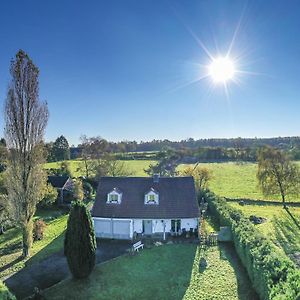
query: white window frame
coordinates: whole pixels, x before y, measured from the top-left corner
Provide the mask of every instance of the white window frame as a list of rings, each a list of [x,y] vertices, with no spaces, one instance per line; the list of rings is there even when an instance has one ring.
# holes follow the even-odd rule
[[[144,204],[149,205],[158,205],[159,203],[159,195],[156,191],[152,190],[149,191],[149,192],[145,194]],[[154,200],[153,198],[154,196]],[[150,199],[151,198],[153,199]]]
[[[121,203],[122,193],[117,192],[115,188],[114,190],[112,190],[109,194],[108,192],[107,199],[107,203],[110,204],[119,204]],[[117,196],[117,199],[115,200],[110,199],[112,198],[113,195],[115,199],[115,196]]]

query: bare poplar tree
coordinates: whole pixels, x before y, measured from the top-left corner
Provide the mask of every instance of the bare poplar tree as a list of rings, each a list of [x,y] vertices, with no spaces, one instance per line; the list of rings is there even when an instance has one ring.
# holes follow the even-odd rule
[[[16,54],[15,59],[11,61],[10,71],[12,78],[9,87],[5,107],[5,130],[8,152],[8,162],[6,178],[6,186],[9,200],[12,204],[15,217],[22,229],[23,245],[23,256],[27,257],[32,244],[33,217],[36,211],[36,205],[42,198],[44,189],[46,182],[46,176],[42,168],[42,164],[44,160],[43,141],[44,134],[48,119],[48,111],[47,104],[39,102],[39,70],[25,52],[21,50]]]

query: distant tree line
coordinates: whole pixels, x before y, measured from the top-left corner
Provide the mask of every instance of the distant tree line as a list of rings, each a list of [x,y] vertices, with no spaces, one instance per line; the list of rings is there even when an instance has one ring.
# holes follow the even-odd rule
[[[201,140],[188,139],[179,141],[159,140],[155,140],[148,142],[124,141],[118,142],[110,142],[100,137],[91,137],[81,136],[81,143],[77,146],[70,146],[66,137],[61,135],[53,142],[49,142],[45,144],[46,157],[48,162],[62,161],[72,159],[81,159],[86,160],[87,156],[87,140],[89,151],[88,158],[98,158],[107,154],[112,155],[118,160],[159,160],[160,156],[159,152],[165,152],[169,150],[175,151],[179,157],[181,163],[188,163],[218,161],[257,161],[257,151],[264,146],[269,146],[282,150],[293,160],[300,160],[300,137],[255,138],[212,139],[199,139]],[[0,171],[4,169],[5,145],[5,140],[0,138]]]
[[[239,137],[237,138],[223,138],[219,139],[215,138],[207,139],[200,139],[196,140],[192,138],[187,139],[179,141],[161,140],[154,140],[145,142],[143,141],[140,142],[134,141],[108,142],[108,145],[107,145],[111,152],[134,152],[157,151],[162,151],[171,148],[175,150],[185,149],[186,148],[190,149],[207,148],[245,148],[258,148],[264,146],[269,146],[281,149],[291,149],[296,147],[300,147],[300,137],[285,137],[263,138],[243,138]]]

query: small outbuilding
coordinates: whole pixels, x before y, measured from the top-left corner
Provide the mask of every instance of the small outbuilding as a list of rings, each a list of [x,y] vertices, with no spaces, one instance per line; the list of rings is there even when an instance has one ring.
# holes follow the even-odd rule
[[[50,183],[53,187],[57,189],[58,193],[58,197],[57,200],[58,204],[69,204],[69,199],[73,198],[71,196],[73,192],[74,183],[72,179],[68,176],[52,175],[54,176],[48,176],[48,183]]]
[[[96,200],[93,207],[92,212],[96,236],[102,238],[131,239],[136,235],[164,235],[170,233],[175,234],[179,234],[184,231],[194,230],[198,228],[199,216],[199,210],[197,202],[193,177],[161,177],[157,176],[152,177],[102,177],[98,186]]]

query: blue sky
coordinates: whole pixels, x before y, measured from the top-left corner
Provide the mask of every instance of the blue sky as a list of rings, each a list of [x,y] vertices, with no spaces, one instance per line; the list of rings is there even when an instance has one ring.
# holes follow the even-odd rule
[[[0,1],[0,106],[3,107],[10,76],[8,71],[10,60],[21,47],[27,52],[40,69],[40,97],[48,102],[50,114],[46,135],[46,140],[53,140],[63,133],[75,145],[82,134],[93,136],[99,135],[109,140],[136,140],[167,139],[176,140],[188,138],[227,137],[264,137],[300,135],[300,34],[300,3],[296,1],[146,1],[34,1]],[[239,23],[239,27],[231,54],[233,58],[239,57],[237,68],[249,73],[236,74],[239,83],[229,82],[229,96],[225,93],[222,85],[212,85],[212,80],[208,78],[188,84],[200,76],[204,65],[209,64],[209,59],[197,39],[205,45],[213,56],[225,54]],[[0,128],[4,127],[2,113]]]

